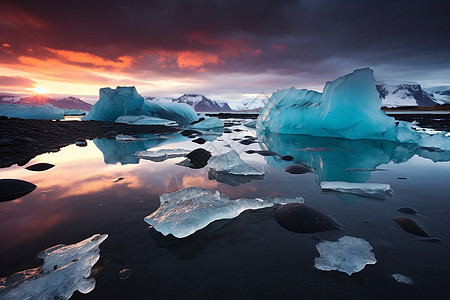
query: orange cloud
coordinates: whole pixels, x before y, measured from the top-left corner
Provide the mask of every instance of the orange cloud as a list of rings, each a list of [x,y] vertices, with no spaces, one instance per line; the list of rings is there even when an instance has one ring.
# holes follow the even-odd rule
[[[177,64],[180,69],[199,69],[207,64],[215,64],[224,63],[224,61],[220,59],[218,55],[210,53],[198,51],[185,51],[179,53],[177,59]]]

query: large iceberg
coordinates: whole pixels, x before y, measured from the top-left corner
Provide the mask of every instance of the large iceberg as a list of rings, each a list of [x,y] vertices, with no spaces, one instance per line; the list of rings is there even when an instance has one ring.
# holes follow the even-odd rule
[[[178,238],[183,238],[188,236],[205,227],[209,224],[216,220],[236,218],[243,211],[252,209],[252,210],[270,207],[276,204],[282,204],[295,202],[302,203],[303,197],[289,198],[283,198],[269,197],[249,199],[241,198],[242,199],[230,200],[229,198],[217,191],[213,193],[198,187],[190,187],[171,193],[160,195],[160,207],[154,212],[145,218],[145,222],[151,225],[156,230],[165,236],[171,234]]]
[[[100,256],[100,252],[99,245],[109,236],[106,234],[97,234],[76,244],[68,245],[57,245],[43,251],[37,256],[45,261],[42,266],[34,269],[30,269],[16,273],[8,277],[0,279],[0,299],[69,299],[76,290],[86,295],[95,288],[95,279],[90,277],[91,269],[98,260]]]
[[[82,119],[87,120],[108,121],[115,122],[118,118],[121,123],[125,120],[122,116],[145,116],[174,121],[182,125],[187,125],[199,119],[193,108],[187,104],[162,102],[151,100],[145,100],[137,91],[135,87],[117,87],[116,89],[106,88],[100,89],[99,95],[99,99],[92,108],[91,111]],[[155,121],[155,119],[145,119],[136,117],[137,122],[140,118],[142,122],[147,123]],[[126,121],[130,121],[130,119],[125,118]]]
[[[5,116],[10,118],[33,119],[50,119],[48,120],[57,119],[64,119],[64,110],[53,106],[48,103],[44,105],[29,105],[7,104],[0,104],[0,116]]]
[[[303,134],[315,136],[338,137],[349,139],[379,139],[417,144],[426,147],[430,146],[443,149],[450,150],[450,138],[446,137],[443,133],[431,136],[424,133],[419,133],[411,128],[410,123],[401,121],[397,123],[394,118],[388,117],[381,109],[381,100],[375,86],[376,82],[373,76],[373,70],[366,68],[356,70],[352,73],[326,83],[322,93],[304,89],[299,90],[294,88],[279,90],[271,96],[257,119],[257,128],[275,133],[290,134]]]

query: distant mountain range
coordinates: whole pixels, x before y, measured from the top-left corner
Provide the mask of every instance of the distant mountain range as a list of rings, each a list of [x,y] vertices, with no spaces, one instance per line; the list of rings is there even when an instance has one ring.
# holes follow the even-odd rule
[[[210,99],[202,95],[198,94],[185,94],[177,98],[157,97],[145,97],[146,100],[166,101],[168,102],[183,103],[187,104],[191,106],[198,112],[229,112],[233,111],[227,103],[220,103],[216,101]]]
[[[87,103],[78,98],[70,96],[71,97],[57,98],[52,98],[45,96],[40,95],[26,96],[4,95],[0,95],[0,104],[9,104],[32,105],[43,105],[49,103],[54,106],[62,109],[69,110],[74,109],[84,111],[90,111],[92,107],[92,104]]]

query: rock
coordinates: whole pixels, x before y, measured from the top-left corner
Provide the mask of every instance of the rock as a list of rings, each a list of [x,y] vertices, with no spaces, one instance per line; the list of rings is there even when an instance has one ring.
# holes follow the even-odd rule
[[[393,219],[406,231],[413,234],[424,237],[430,237],[419,225],[412,220],[408,218],[402,217],[398,217]]]
[[[244,145],[249,145],[253,143],[256,143],[254,140],[247,139],[243,140],[242,140],[238,142]]]
[[[287,161],[292,161],[294,158],[291,156],[287,155],[285,156],[280,156],[279,159]]]
[[[409,207],[403,207],[396,209],[396,212],[400,213],[413,215],[417,215],[417,213],[418,213],[416,209]]]
[[[119,273],[119,279],[124,280],[129,278],[132,272],[132,270],[128,268],[124,268],[126,269],[122,269]]]
[[[314,209],[303,204],[297,203],[290,203],[279,206],[274,212],[274,217],[279,224],[284,228],[290,231],[298,233],[312,233],[337,229],[341,229],[333,219]]]
[[[196,139],[191,141],[198,144],[203,144],[207,141],[206,140],[202,138],[198,138]]]
[[[14,179],[0,179],[0,202],[7,201],[19,198],[24,196],[32,192],[36,187],[36,185],[26,181]]]
[[[245,153],[249,154],[253,154],[257,152],[256,150],[246,150]]]
[[[312,171],[311,169],[302,165],[295,164],[297,165],[290,165],[283,168],[286,172],[293,174],[302,174],[307,173]]]
[[[82,147],[86,147],[87,145],[87,141],[83,139],[78,139],[75,144],[76,144],[76,146]]]
[[[266,150],[259,150],[255,152],[263,156],[278,156],[278,153],[272,151]]]
[[[188,160],[189,160],[187,165],[185,161],[184,161],[180,163],[180,165],[187,166],[192,168],[199,169],[204,167],[207,165],[208,161],[211,157],[212,156],[210,152],[202,148],[199,148],[194,150],[188,154],[186,156]]]
[[[110,139],[115,139],[115,137],[119,134],[115,131],[109,131],[111,132],[107,132],[104,136],[105,138]]]
[[[180,132],[180,134],[187,137],[188,136],[199,134],[202,134],[198,131],[196,130],[186,129],[188,130],[184,130]]]
[[[205,120],[205,118],[201,117],[203,118],[199,118],[198,120],[193,122],[188,125],[190,126],[196,124]]]
[[[39,163],[26,167],[27,170],[34,171],[44,171],[54,167],[55,165],[47,163]]]
[[[226,133],[231,133],[233,132],[229,129],[225,128],[223,132]]]
[[[119,177],[114,180],[111,182],[118,182],[124,179],[123,177]]]

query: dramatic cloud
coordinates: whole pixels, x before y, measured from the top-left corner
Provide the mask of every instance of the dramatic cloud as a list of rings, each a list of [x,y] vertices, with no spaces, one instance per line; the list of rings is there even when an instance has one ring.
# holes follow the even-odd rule
[[[53,85],[49,89],[63,88],[71,89],[69,83],[78,85],[66,93],[93,93],[103,85],[112,85],[116,82],[129,82],[149,94],[161,93],[166,94],[193,91],[208,94],[222,95],[256,94],[294,85],[298,87],[320,87],[327,81],[360,67],[373,67],[378,78],[413,80],[429,85],[449,84],[450,72],[450,40],[447,33],[450,23],[448,15],[450,4],[446,1],[305,0],[249,1],[242,0],[140,1],[17,1],[4,0],[0,6],[0,70],[2,75],[28,77],[42,84]]]
[[[29,88],[33,87],[36,83],[32,80],[30,79],[17,76],[11,77],[13,76],[0,76],[0,87],[12,87]]]

